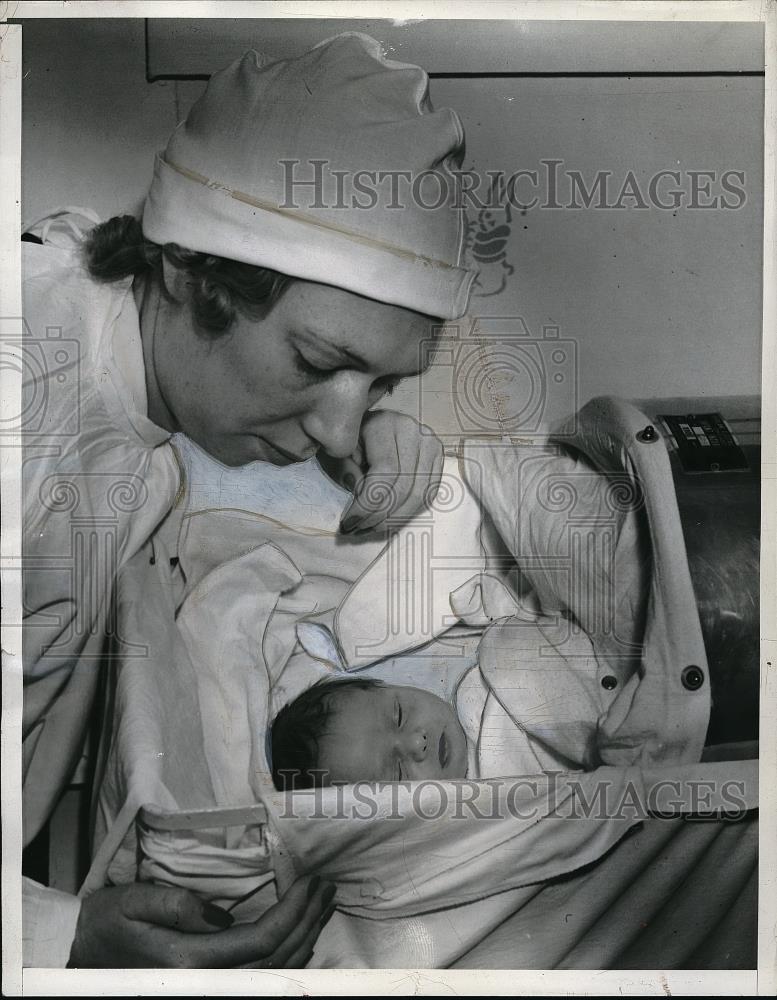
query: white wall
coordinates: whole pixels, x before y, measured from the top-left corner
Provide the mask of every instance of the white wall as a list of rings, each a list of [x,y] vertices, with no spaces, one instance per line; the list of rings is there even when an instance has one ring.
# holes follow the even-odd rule
[[[717,77],[485,79],[433,80],[432,100],[458,109],[467,130],[467,165],[480,169],[535,169],[542,158],[557,158],[589,177],[598,169],[611,170],[616,183],[632,168],[642,184],[660,169],[744,170],[748,200],[740,210],[532,210],[524,216],[513,212],[504,260],[515,272],[507,277],[501,262],[484,267],[482,293],[494,290],[504,273],[508,281],[500,295],[477,295],[472,302],[472,314],[501,318],[501,345],[528,330],[527,349],[506,360],[503,346],[490,346],[499,383],[473,404],[473,386],[461,384],[465,372],[442,367],[425,377],[423,397],[412,383],[400,388],[393,400],[450,434],[478,429],[454,402],[484,406],[482,429],[493,429],[496,409],[508,415],[508,431],[529,430],[537,415],[552,419],[595,394],[610,392],[628,397],[753,395],[760,390],[762,78]],[[153,155],[205,85],[196,81],[146,82],[142,20],[24,21],[23,209],[25,221],[60,203],[91,206],[104,216],[138,209],[151,176]],[[557,373],[550,361],[539,388],[535,379],[551,349],[540,345],[543,326],[551,325],[568,344]],[[497,214],[487,225],[506,221]]]
[[[178,83],[170,82],[146,83],[143,20],[105,19],[24,20],[23,24],[23,168],[22,172],[23,222],[62,204],[88,206],[106,217],[124,211],[136,211],[141,204],[151,178],[154,152],[163,147],[178,119],[177,102]]]
[[[468,159],[476,169],[537,169],[542,177],[541,159],[558,159],[590,180],[600,170],[612,171],[610,203],[615,203],[627,172],[632,169],[649,209],[530,209],[525,216],[513,211],[505,259],[515,269],[501,295],[472,297],[471,310],[480,314],[523,317],[532,336],[540,339],[544,325],[556,326],[577,352],[576,382],[547,383],[549,415],[562,413],[569,405],[609,391],[629,397],[757,394],[760,382],[762,166],[762,80],[757,78],[671,78],[661,77],[434,81],[435,100],[458,109],[467,127]],[[692,181],[686,170],[744,171],[747,202],[738,210],[689,208]],[[685,201],[676,211],[650,205],[648,179],[663,169],[680,171]],[[483,291],[497,286],[499,267],[487,264]],[[568,205],[569,189],[560,181],[558,202]],[[518,377],[514,387],[522,394],[525,379]]]

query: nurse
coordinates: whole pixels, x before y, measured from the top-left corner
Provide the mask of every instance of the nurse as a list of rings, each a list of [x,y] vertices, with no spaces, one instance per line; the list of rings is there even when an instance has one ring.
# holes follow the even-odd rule
[[[404,518],[419,508],[442,470],[440,441],[410,417],[375,407],[400,380],[424,370],[439,322],[464,314],[474,273],[462,265],[463,221],[455,172],[463,154],[463,131],[455,112],[431,109],[423,70],[384,59],[378,43],[363,34],[344,34],[321,44],[298,59],[269,62],[251,51],[216,76],[158,158],[141,222],[127,216],[89,227],[70,212],[49,220],[25,248],[25,320],[31,345],[39,344],[40,371],[26,373],[28,412],[36,414],[24,439],[24,815],[26,843],[43,827],[80,758],[108,652],[120,639],[113,629],[117,574],[129,559],[146,549],[152,561],[164,556],[173,596],[181,594],[185,573],[175,549],[185,482],[170,436],[181,431],[226,466],[262,461],[279,466],[315,457],[355,495],[340,528],[349,533],[378,530],[388,516]],[[182,890],[134,883],[100,890],[82,900],[24,880],[24,965],[302,967],[330,910],[332,886],[299,882],[256,923],[232,927],[230,915]],[[391,507],[375,512],[362,498],[370,476],[390,484]]]

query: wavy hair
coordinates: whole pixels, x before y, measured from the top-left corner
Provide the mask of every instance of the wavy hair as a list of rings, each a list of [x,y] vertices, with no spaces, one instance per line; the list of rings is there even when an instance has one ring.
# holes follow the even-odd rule
[[[264,318],[295,278],[273,270],[190,250],[173,243],[158,245],[145,238],[140,221],[131,215],[114,217],[91,230],[85,244],[85,254],[88,271],[97,281],[112,282],[126,277],[146,274],[153,275],[161,284],[163,258],[186,272],[192,283],[192,312],[197,327],[214,338],[227,333],[239,312],[258,319]]]

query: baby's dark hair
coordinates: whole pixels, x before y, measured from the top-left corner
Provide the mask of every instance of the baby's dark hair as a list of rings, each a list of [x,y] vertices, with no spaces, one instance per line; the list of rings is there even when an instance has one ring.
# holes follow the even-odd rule
[[[333,710],[333,701],[337,695],[350,690],[370,690],[382,685],[382,681],[375,678],[351,677],[340,680],[323,679],[304,692],[280,711],[271,725],[271,755],[272,777],[275,788],[280,791],[298,790],[324,786],[328,784],[328,775],[319,768],[319,744]]]

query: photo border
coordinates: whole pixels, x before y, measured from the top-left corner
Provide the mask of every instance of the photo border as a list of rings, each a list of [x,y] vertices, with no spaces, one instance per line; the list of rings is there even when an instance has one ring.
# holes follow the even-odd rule
[[[19,563],[21,495],[20,440],[0,449],[2,485],[2,619],[4,656],[2,682],[2,835],[3,989],[4,995],[198,995],[409,994],[530,995],[775,995],[777,991],[777,650],[777,392],[777,252],[775,136],[777,121],[777,11],[774,0],[725,2],[598,2],[470,2],[317,3],[93,2],[4,3],[0,8],[3,23],[10,18],[161,17],[234,18],[323,18],[456,19],[478,17],[494,20],[745,21],[766,23],[762,401],[761,652],[762,658],[760,736],[761,783],[759,929],[758,972],[696,971],[572,971],[328,970],[250,971],[21,969],[21,572]],[[0,23],[0,300],[4,316],[21,316],[21,71],[22,26]],[[20,412],[20,378],[3,368],[0,401],[1,417]]]

